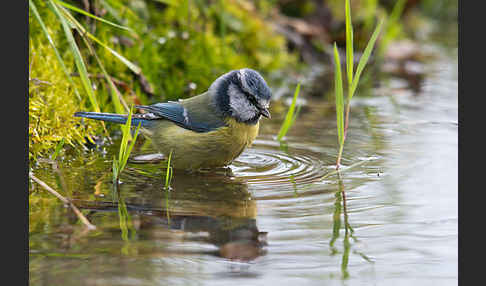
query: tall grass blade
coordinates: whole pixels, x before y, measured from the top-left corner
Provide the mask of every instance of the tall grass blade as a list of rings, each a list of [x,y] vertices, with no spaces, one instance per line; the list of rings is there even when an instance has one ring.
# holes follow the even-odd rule
[[[71,76],[68,71],[66,66],[50,35],[48,32],[46,27],[42,19],[39,14],[35,5],[32,1],[33,0],[29,0],[29,6],[33,12],[35,17],[39,23],[43,32],[48,40],[49,43],[53,49],[55,53],[57,59],[60,64],[61,67],[66,76],[66,77],[73,88],[76,95],[79,101],[81,101],[81,97],[77,88],[73,81]]]
[[[346,41],[346,69],[347,73],[348,87],[350,87],[352,83],[353,79],[354,56],[353,37],[353,30],[351,18],[351,13],[350,0],[345,0],[345,19]]]
[[[292,125],[295,121],[296,116],[294,116],[297,98],[300,92],[300,83],[298,83],[294,92],[293,99],[285,118],[280,129],[277,138],[278,142],[279,141],[285,136]]]
[[[169,190],[170,184],[172,177],[173,173],[173,169],[172,169],[171,165],[172,149],[171,151],[168,158],[167,168],[166,172],[165,189],[168,190]]]
[[[126,150],[124,159],[123,163],[123,167],[125,166],[128,160],[129,156],[130,155],[134,145],[135,145],[136,140],[138,136],[141,125],[141,123],[139,123],[133,137],[131,142],[127,150]]]
[[[401,23],[398,21],[403,12],[405,5],[407,1],[405,0],[398,0],[395,4],[391,13],[388,18],[386,22],[387,22],[385,26],[383,35],[379,49],[379,55],[382,57],[388,46],[390,41],[391,41],[397,36],[400,31],[401,27]]]
[[[51,158],[53,159],[51,160],[55,160],[56,159],[65,143],[64,138],[62,138],[61,141],[60,140],[56,146],[56,148]]]
[[[360,76],[363,70],[367,63],[372,51],[376,41],[380,32],[384,21],[382,19],[377,26],[374,31],[361,57],[357,67],[355,76],[348,95],[349,100],[351,100],[352,96],[353,96],[359,82]]]
[[[336,107],[337,125],[338,137],[339,145],[342,146],[344,142],[344,106],[343,91],[343,87],[340,57],[337,48],[336,43],[334,43],[334,48],[335,70],[335,83],[334,81],[335,89],[335,97]]]
[[[80,78],[84,88],[93,107],[96,112],[101,112],[94,92],[92,86],[90,79],[89,79],[87,70],[85,65],[80,51],[75,41],[70,28],[71,28],[63,14],[61,14],[53,0],[51,0],[48,2],[51,8],[51,9],[56,15],[60,21],[64,30],[66,38],[70,47],[74,57],[75,63],[79,72]]]
[[[134,32],[133,30],[128,27],[123,26],[112,22],[102,18],[94,15],[84,10],[70,4],[58,0],[54,0],[57,4],[61,5],[71,10],[79,13],[92,18],[94,19],[118,28],[132,32]]]
[[[91,46],[89,42],[85,41],[86,45],[91,48],[92,52],[108,83],[110,87],[110,92],[115,109],[116,113],[120,113],[120,114],[125,112],[122,107],[122,103],[127,112],[129,109],[127,105],[122,96],[113,82],[111,78],[108,74],[97,54]]]
[[[112,176],[113,185],[116,186],[118,177],[119,176],[118,159],[117,161],[115,154],[113,157],[112,166],[113,178]]]
[[[167,164],[166,174],[164,190],[165,188],[165,193],[166,199],[165,197],[166,207],[166,214],[168,222],[169,226],[170,225],[170,221],[169,202],[169,198],[170,184],[172,179],[173,173],[173,169],[171,165],[171,161],[173,150],[170,151]]]
[[[402,14],[405,7],[405,5],[407,1],[405,0],[398,0],[394,6],[392,11],[390,15],[390,21],[393,22],[398,21],[398,20]]]
[[[131,141],[130,145],[128,145],[128,141],[130,140],[131,136],[130,132],[131,126],[131,122],[133,111],[133,105],[130,109],[126,123],[121,127],[122,131],[122,138],[119,149],[118,161],[114,156],[113,165],[113,171],[114,181],[116,181],[121,173],[124,169],[126,165],[131,152],[138,136],[141,125],[141,123],[139,124]]]
[[[131,135],[130,136],[131,120],[133,111],[131,107],[129,112],[127,120],[125,124],[121,126],[122,134],[122,138],[119,149],[119,154],[118,161],[120,164],[121,169],[123,169],[123,165],[122,162],[124,161],[125,153],[127,149],[128,141],[130,139]]]

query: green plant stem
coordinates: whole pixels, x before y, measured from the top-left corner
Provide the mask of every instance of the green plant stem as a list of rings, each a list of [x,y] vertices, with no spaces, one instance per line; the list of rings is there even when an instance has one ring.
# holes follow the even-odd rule
[[[346,136],[348,128],[349,120],[350,106],[350,102],[348,101],[346,109],[345,120],[344,132],[343,137],[343,143],[346,138]]]
[[[340,166],[340,162],[342,157],[342,155],[344,144],[344,139],[341,145],[340,143],[340,146],[339,151],[336,163],[336,170],[339,170]]]

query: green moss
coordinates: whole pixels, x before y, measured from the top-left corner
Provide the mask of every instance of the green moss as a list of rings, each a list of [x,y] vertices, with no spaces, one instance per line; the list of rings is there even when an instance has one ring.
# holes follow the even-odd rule
[[[59,141],[64,138],[66,144],[75,145],[76,143],[81,144],[85,142],[85,138],[94,134],[95,130],[92,123],[88,122],[86,125],[80,126],[78,119],[73,117],[73,113],[84,107],[84,102],[79,102],[74,93],[73,89],[65,78],[65,75],[60,66],[51,47],[46,43],[37,38],[30,41],[30,56],[29,60],[32,66],[30,71],[29,92],[29,158],[34,159],[38,156],[46,155],[53,150]]]

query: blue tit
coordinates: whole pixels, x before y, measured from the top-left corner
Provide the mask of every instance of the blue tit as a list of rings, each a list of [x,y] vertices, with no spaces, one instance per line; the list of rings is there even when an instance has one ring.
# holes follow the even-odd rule
[[[271,90],[261,75],[255,70],[245,68],[238,70],[233,70],[221,76],[214,81],[206,92],[193,97],[176,102],[172,101],[145,106],[135,106],[145,112],[132,115],[132,125],[136,126],[141,124],[141,131],[152,139],[152,143],[159,152],[167,156],[172,152],[172,166],[176,169],[194,170],[227,166],[249,146],[258,135],[260,116],[271,118],[268,109],[272,94]],[[76,112],[74,116],[124,124],[128,115],[106,113],[86,112]]]

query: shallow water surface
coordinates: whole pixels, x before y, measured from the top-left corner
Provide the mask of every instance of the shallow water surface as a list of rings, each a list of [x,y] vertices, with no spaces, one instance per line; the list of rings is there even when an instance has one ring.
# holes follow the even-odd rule
[[[93,150],[80,158],[65,157],[56,164],[45,162],[33,168],[35,175],[74,201],[97,229],[89,232],[71,211],[35,184],[31,186],[29,237],[29,281],[34,285],[224,285],[234,283],[241,285],[299,284],[397,285],[456,285],[458,276],[457,267],[458,219],[457,208],[457,158],[458,136],[457,52],[445,53],[436,45],[436,58],[428,64],[418,90],[408,88],[403,79],[391,77],[380,86],[371,90],[371,96],[355,96],[353,100],[350,127],[344,150],[343,166],[340,175],[332,174],[337,154],[335,116],[332,106],[320,99],[309,99],[282,145],[274,139],[284,115],[273,107],[273,120],[263,120],[259,138],[229,168],[200,174],[174,173],[170,191],[164,191],[165,171],[160,163],[139,164],[129,163],[116,193],[111,182],[111,158],[116,154],[119,140],[102,150]],[[135,155],[152,153],[149,144],[136,146]]]

